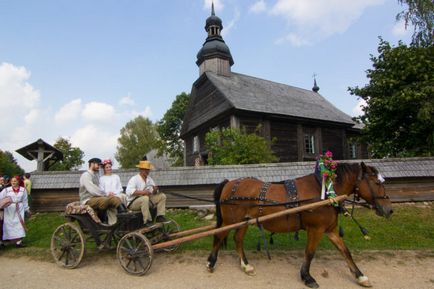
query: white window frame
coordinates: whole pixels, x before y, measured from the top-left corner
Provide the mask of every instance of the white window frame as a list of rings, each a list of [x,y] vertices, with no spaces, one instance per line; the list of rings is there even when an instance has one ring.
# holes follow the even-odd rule
[[[315,135],[311,133],[305,133],[304,136],[304,151],[306,154],[313,155],[316,153],[315,150]]]
[[[357,144],[355,143],[350,143],[349,146],[349,154],[351,159],[356,159],[357,157]]]
[[[194,136],[193,139],[193,153],[196,153],[200,151],[200,141],[198,136]]]

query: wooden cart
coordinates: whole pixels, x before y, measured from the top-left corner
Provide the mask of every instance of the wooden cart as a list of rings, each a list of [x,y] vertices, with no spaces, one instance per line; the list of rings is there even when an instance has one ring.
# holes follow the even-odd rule
[[[181,227],[172,219],[168,219],[168,222],[162,223],[157,223],[150,227],[143,226],[143,218],[141,212],[130,212],[122,214],[118,214],[118,220],[116,224],[110,226],[103,223],[100,218],[90,206],[84,205],[75,202],[67,205],[65,212],[65,217],[70,221],[57,227],[52,236],[51,241],[51,252],[54,259],[57,264],[63,267],[71,269],[76,268],[80,263],[84,255],[86,246],[93,242],[98,250],[108,249],[112,249],[116,248],[118,261],[124,270],[131,274],[138,275],[145,274],[151,266],[154,252],[152,245],[169,240],[171,234],[179,232]],[[168,246],[159,250],[167,252],[175,250],[179,245]],[[155,212],[151,209],[151,213],[155,216]]]

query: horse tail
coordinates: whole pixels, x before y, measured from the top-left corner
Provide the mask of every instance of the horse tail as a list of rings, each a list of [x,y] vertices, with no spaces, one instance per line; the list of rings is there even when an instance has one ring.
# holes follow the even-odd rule
[[[226,179],[218,185],[215,189],[214,194],[214,201],[216,208],[216,213],[217,223],[216,227],[218,228],[221,227],[221,226],[223,222],[221,211],[221,205],[220,200],[222,192],[224,187],[229,181]]]

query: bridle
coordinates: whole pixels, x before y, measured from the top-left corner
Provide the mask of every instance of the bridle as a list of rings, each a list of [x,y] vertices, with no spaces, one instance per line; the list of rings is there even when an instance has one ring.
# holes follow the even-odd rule
[[[380,199],[389,199],[389,195],[385,194],[383,196],[379,196],[375,194],[370,181],[369,178],[373,176],[377,177],[377,182],[375,183],[379,185],[383,182],[378,179],[378,174],[374,173],[371,173],[363,172],[363,168],[360,164],[360,168],[356,183],[353,191],[354,195],[354,201],[359,201],[360,199],[360,191],[359,187],[362,180],[364,179],[368,182],[368,186],[371,198],[373,202],[371,204],[376,211],[380,207],[381,207],[378,203],[379,198]]]

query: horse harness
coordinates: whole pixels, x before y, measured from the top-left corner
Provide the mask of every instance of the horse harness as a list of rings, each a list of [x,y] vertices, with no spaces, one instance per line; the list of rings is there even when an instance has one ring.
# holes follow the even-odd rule
[[[221,201],[221,204],[233,204],[232,201],[255,201],[259,202],[258,207],[259,216],[263,215],[263,207],[268,206],[284,206],[288,208],[298,207],[300,202],[298,196],[298,194],[295,183],[295,180],[285,180],[283,183],[288,196],[289,201],[285,202],[281,202],[274,200],[266,198],[267,193],[272,183],[268,182],[263,182],[258,197],[248,197],[236,196],[235,194],[242,180],[251,179],[258,180],[253,177],[244,177],[236,180],[231,190],[229,197]]]

